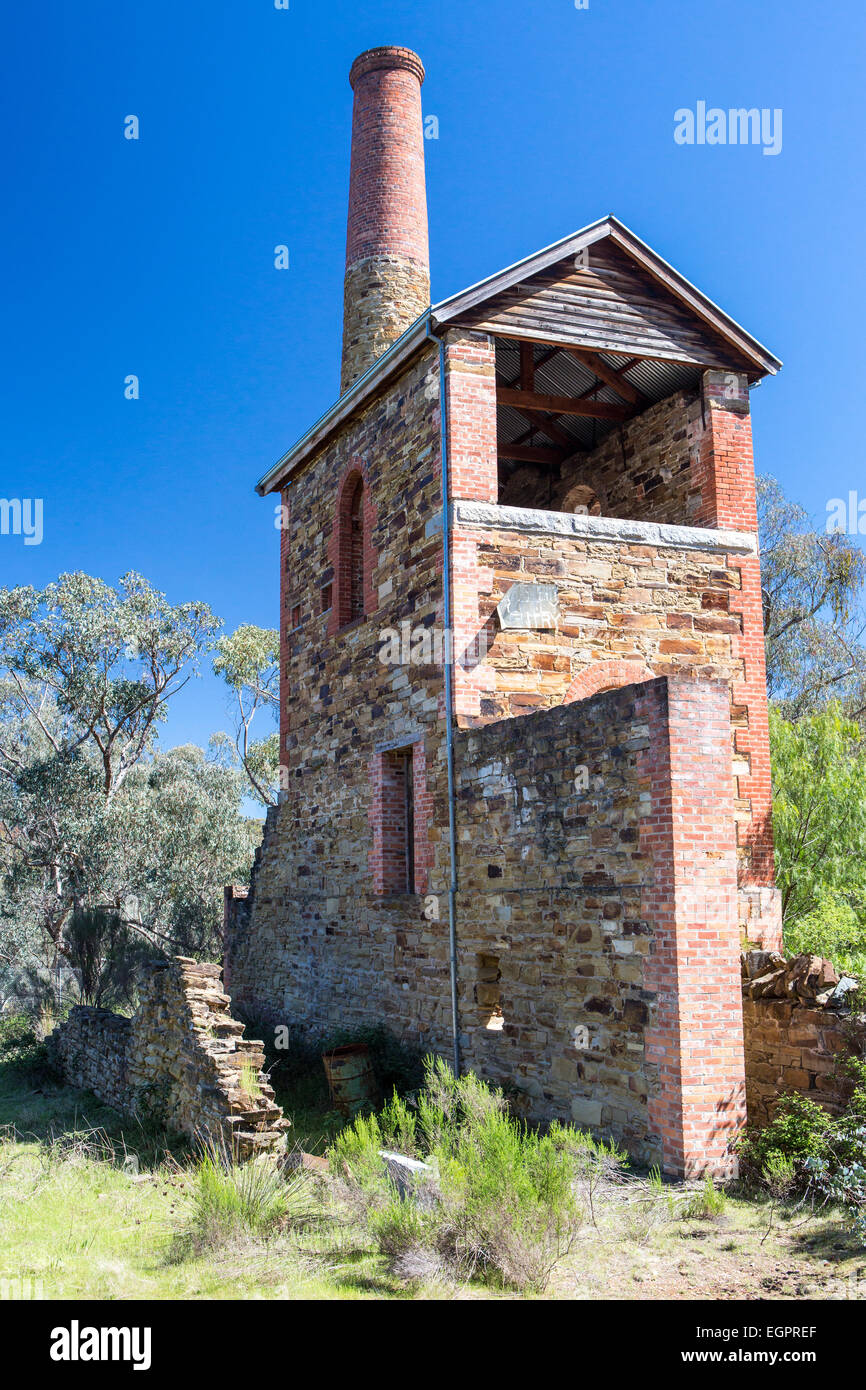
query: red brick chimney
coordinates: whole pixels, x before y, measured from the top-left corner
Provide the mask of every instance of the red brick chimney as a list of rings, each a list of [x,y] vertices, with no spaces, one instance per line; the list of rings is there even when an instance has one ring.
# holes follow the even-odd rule
[[[344,304],[342,392],[361,376],[430,303],[429,256],[421,98],[424,67],[418,55],[402,47],[383,47],[366,51],[355,60],[350,73],[354,102]]]

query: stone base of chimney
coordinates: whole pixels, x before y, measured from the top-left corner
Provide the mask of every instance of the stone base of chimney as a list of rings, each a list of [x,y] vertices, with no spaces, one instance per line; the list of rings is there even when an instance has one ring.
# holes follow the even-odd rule
[[[393,255],[378,255],[365,258],[347,269],[344,293],[344,335],[341,391],[345,392],[402,334],[411,323],[430,306],[430,277],[428,265]]]

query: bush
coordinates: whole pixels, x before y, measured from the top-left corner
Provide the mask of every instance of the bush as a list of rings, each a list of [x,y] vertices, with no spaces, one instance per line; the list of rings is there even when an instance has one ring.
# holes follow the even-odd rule
[[[849,1057],[843,1065],[855,1077],[855,1089],[842,1116],[832,1116],[807,1097],[795,1093],[781,1097],[770,1125],[761,1130],[749,1130],[738,1147],[746,1181],[762,1185],[776,1200],[795,1194],[812,1198],[822,1204],[831,1203],[844,1211],[854,1233],[866,1244],[866,1063]]]
[[[7,1015],[0,1018],[0,1064],[13,1068],[20,1081],[32,1086],[55,1079],[49,1062],[47,1049],[35,1024],[24,1015]]]
[[[261,1156],[242,1162],[235,1160],[223,1145],[213,1141],[205,1144],[196,1168],[191,1217],[183,1244],[199,1251],[216,1246],[245,1235],[263,1239],[270,1237],[291,1221],[300,1219],[307,1213],[306,1190],[309,1176],[300,1168],[287,1177],[272,1156]]]
[[[717,1188],[711,1174],[707,1173],[701,1188],[686,1200],[681,1214],[684,1219],[717,1220],[724,1214],[727,1204],[727,1198],[725,1192]]]
[[[801,1169],[805,1159],[823,1155],[826,1150],[831,1117],[821,1106],[807,1097],[797,1093],[781,1096],[771,1122],[762,1129],[749,1128],[737,1147],[744,1177],[759,1183],[765,1179],[765,1170],[779,1158],[792,1161],[796,1169]]]
[[[39,1039],[31,1021],[23,1014],[0,1016],[0,1060],[17,1060],[23,1056],[34,1051],[39,1045]]]
[[[784,935],[786,952],[791,955],[806,953],[820,956],[831,961],[839,971],[866,979],[866,930],[862,910],[858,913],[850,903],[838,897],[829,897],[812,912],[795,922],[785,924]]]
[[[398,1272],[401,1266],[438,1268],[440,1263],[458,1277],[478,1276],[527,1291],[543,1291],[558,1260],[567,1252],[583,1220],[576,1185],[587,1164],[623,1166],[625,1156],[571,1127],[554,1124],[543,1135],[509,1116],[502,1091],[489,1087],[472,1074],[457,1078],[442,1059],[426,1058],[424,1065],[424,1085],[414,1109],[396,1093],[379,1115],[359,1116],[339,1135],[330,1151],[331,1166],[366,1196],[368,1224],[381,1250]],[[416,1194],[401,1200],[378,1153],[385,1147],[430,1164],[434,1176],[425,1180]]]

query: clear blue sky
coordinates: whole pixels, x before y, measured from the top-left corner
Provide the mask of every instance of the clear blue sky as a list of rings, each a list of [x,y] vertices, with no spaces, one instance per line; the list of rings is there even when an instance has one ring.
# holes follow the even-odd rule
[[[434,300],[612,211],[784,360],[785,370],[753,396],[757,462],[823,518],[827,499],[858,487],[866,497],[861,420],[864,370],[863,121],[864,14],[862,4],[730,0],[722,6],[687,0],[594,0],[580,12],[571,0],[440,0],[430,4],[295,0],[282,12],[269,0],[41,0],[6,11],[2,89],[4,328],[2,339],[3,439],[0,496],[44,497],[46,538],[38,548],[0,536],[0,583],[44,583],[66,569],[83,569],[111,581],[135,567],[175,601],[203,597],[227,624],[277,625],[278,562],[271,502],[257,499],[252,484],[335,398],[338,383],[351,98],[346,75],[353,57],[366,47],[393,42],[418,49],[428,68],[423,107],[440,120],[440,139],[426,142]],[[701,101],[722,107],[783,108],[783,148],[775,158],[754,147],[676,146],[673,111]],[[167,741],[205,740],[226,722],[222,689],[209,678],[183,694],[172,716]],[[274,270],[273,247],[290,246],[291,270]],[[127,114],[141,118],[139,142],[122,137]],[[140,376],[141,399],[124,400],[124,377]]]

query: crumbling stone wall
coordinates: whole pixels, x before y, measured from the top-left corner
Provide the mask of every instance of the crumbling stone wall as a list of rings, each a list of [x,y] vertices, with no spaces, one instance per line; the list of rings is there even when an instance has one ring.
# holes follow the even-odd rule
[[[780,1095],[793,1092],[806,1095],[834,1114],[842,1111],[854,1084],[838,1063],[846,1055],[863,1056],[866,1051],[866,1015],[852,1012],[847,1003],[852,982],[841,979],[829,961],[805,955],[787,961],[776,952],[750,952],[742,957],[748,1122],[762,1126],[770,1120]]]
[[[172,1131],[194,1138],[219,1138],[241,1157],[280,1146],[287,1125],[262,1068],[265,1059],[261,1042],[243,1038],[244,1025],[230,1017],[230,999],[221,989],[219,967],[177,956],[172,962],[154,962],[143,976],[140,1007],[132,1018],[124,1018],[105,1010],[80,1006],[48,1037],[49,1057],[68,1083],[90,1091],[119,1112],[153,1119]]]

